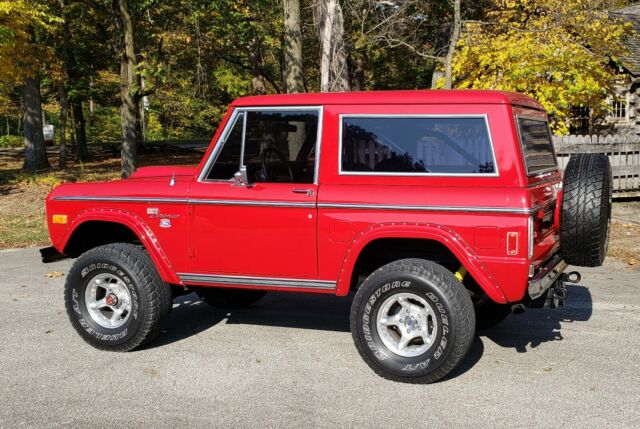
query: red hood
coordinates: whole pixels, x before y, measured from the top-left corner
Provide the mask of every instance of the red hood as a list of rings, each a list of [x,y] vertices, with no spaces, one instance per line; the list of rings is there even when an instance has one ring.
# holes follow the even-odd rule
[[[149,167],[142,167],[129,177],[129,179],[138,179],[159,178],[176,176],[176,178],[180,176],[184,177],[185,176],[194,177],[197,167],[193,166],[151,166]]]

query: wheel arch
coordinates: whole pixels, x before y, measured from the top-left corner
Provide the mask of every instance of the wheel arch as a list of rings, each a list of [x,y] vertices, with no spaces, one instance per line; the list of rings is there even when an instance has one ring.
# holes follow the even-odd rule
[[[462,265],[483,291],[494,301],[500,303],[507,303],[506,298],[497,281],[468,244],[463,239],[459,234],[452,229],[443,225],[423,223],[384,223],[371,226],[360,234],[352,243],[347,252],[340,271],[337,287],[337,295],[346,295],[357,285],[359,272],[366,260],[371,254],[371,249],[386,248],[390,250],[392,255],[374,269],[392,260],[420,256],[426,259],[425,254],[437,255],[447,260],[450,269],[454,272]],[[411,244],[405,252],[399,254],[393,253],[399,244]]]
[[[101,209],[95,209],[82,212],[73,220],[63,237],[56,247],[67,256],[76,257],[88,250],[98,246],[117,242],[140,243],[150,256],[163,281],[173,284],[182,284],[179,278],[153,232],[145,222],[137,215],[128,211],[111,209],[107,210]]]

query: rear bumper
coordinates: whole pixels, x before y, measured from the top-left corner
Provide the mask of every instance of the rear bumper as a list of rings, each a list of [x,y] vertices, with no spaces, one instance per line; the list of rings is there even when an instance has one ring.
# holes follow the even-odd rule
[[[557,253],[541,266],[535,273],[528,283],[528,297],[533,300],[534,300],[542,296],[560,277],[568,265],[559,253]]]

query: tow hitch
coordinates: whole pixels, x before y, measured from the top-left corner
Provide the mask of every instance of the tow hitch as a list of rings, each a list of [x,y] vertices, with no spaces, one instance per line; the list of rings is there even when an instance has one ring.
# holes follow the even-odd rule
[[[523,303],[526,307],[533,308],[539,308],[546,307],[554,309],[563,308],[568,297],[568,292],[565,286],[566,283],[579,283],[581,279],[580,273],[576,271],[566,273],[561,273],[544,294],[533,299],[529,296]]]
[[[547,293],[544,305],[552,309],[563,308],[568,295],[565,283],[578,283],[581,279],[580,272],[574,271],[569,273],[562,273],[551,288],[547,292]]]

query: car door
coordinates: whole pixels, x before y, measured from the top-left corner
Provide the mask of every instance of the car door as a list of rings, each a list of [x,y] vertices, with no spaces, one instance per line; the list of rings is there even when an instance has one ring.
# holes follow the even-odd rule
[[[189,196],[191,226],[190,231],[192,272],[213,275],[249,276],[263,278],[291,278],[312,279],[317,277],[316,211],[317,171],[316,155],[320,132],[322,109],[314,107],[254,108],[236,109],[199,180],[192,185]]]

